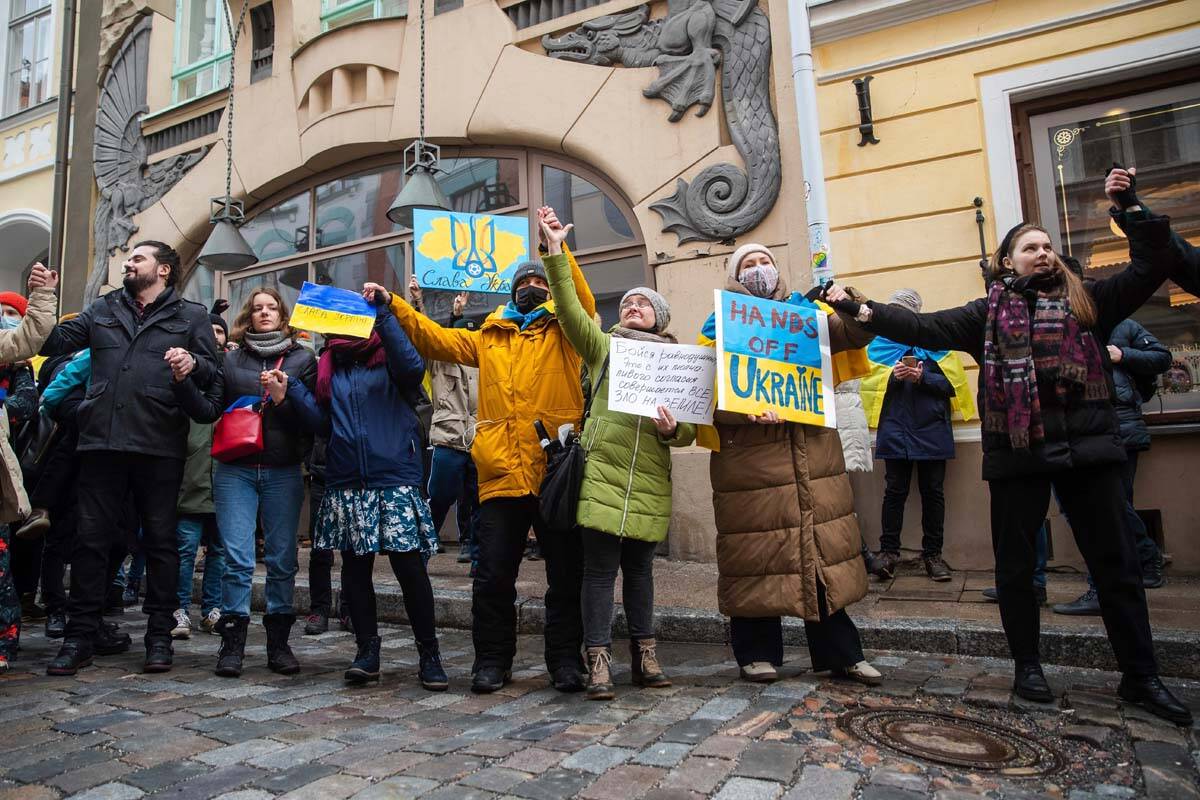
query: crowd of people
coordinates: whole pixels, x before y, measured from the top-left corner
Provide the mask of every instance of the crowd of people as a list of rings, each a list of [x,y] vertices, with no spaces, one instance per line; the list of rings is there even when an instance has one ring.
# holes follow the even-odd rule
[[[1052,490],[1074,529],[1094,587],[1085,598],[1101,613],[1123,675],[1119,695],[1183,726],[1192,717],[1158,678],[1143,587],[1161,584],[1161,558],[1132,510],[1137,453],[1149,444],[1137,409],[1166,351],[1129,318],[1169,276],[1191,292],[1200,288],[1197,252],[1137,200],[1133,171],[1112,170],[1105,187],[1130,244],[1130,266],[1112,278],[1086,281],[1056,254],[1044,229],[1024,222],[1009,232],[992,257],[987,295],[958,308],[922,314],[919,294],[903,289],[883,304],[833,283],[807,295],[791,291],[769,247],[744,243],[729,256],[725,291],[827,310],[834,383],[863,388],[844,416],[878,428],[875,456],[886,462],[881,551],[864,546],[847,469],[870,468],[870,451],[848,431],[786,421],[770,408],[752,416],[717,409],[712,427],[678,421],[667,406],[646,417],[615,410],[608,403],[610,353],[616,339],[675,345],[668,298],[646,286],[625,292],[614,327],[601,327],[592,291],[566,243],[572,228],[546,206],[534,212],[543,256],[516,269],[509,300],[479,323],[464,318],[466,296],[455,297],[448,328],[424,315],[421,288],[410,283],[407,299],[372,282],[361,288],[376,317],[368,337],[329,335],[319,352],[290,324],[288,303],[272,288],[254,289],[231,325],[178,293],[179,255],[162,241],[139,242],[124,263],[123,286],[55,324],[56,274],[36,265],[28,279],[29,298],[0,293],[0,382],[13,432],[0,445],[0,671],[17,653],[23,604],[40,582],[48,636],[64,640],[45,672],[65,676],[131,646],[130,637],[104,618],[125,554],[136,550],[145,562],[145,672],[169,671],[176,642],[192,634],[193,576],[200,547],[205,551],[198,626],[222,637],[214,673],[234,679],[244,672],[258,540],[265,569],[266,665],[284,676],[303,669],[291,646],[300,518],[308,481],[312,600],[303,633],[322,634],[334,618],[354,634],[358,649],[344,676],[350,684],[378,680],[383,666],[372,567],[384,554],[402,590],[425,689],[446,690],[428,565],[450,506],[458,506],[459,560],[472,566],[473,692],[494,693],[510,680],[516,648],[516,582],[531,530],[546,568],[545,662],[554,689],[612,700],[614,589],[620,572],[633,683],[654,688],[672,685],[656,653],[653,558],[672,520],[671,447],[707,446],[717,535],[718,598],[743,680],[770,683],[784,660],[782,617],[803,619],[813,670],[872,685],[881,683],[847,609],[867,593],[868,572],[890,577],[897,568],[905,502],[915,470],[922,502],[922,561],[931,580],[951,578],[942,554],[946,461],[953,458],[952,413],[971,418],[976,410],[954,351],[969,353],[981,367],[978,398],[1001,618],[1015,664],[1014,692],[1034,702],[1053,699],[1040,665],[1038,567],[1045,557],[1043,522]],[[547,465],[535,419],[547,430],[576,425],[586,455],[572,525],[552,525],[539,498]],[[248,399],[261,418],[261,436],[249,450],[231,447],[220,427]],[[333,608],[333,555],[340,554],[341,608]],[[709,317],[698,341],[714,345],[715,318]],[[28,361],[42,354],[36,383]]]

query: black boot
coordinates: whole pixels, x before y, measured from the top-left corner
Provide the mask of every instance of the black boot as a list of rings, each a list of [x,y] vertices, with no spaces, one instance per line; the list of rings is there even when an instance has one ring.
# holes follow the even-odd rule
[[[68,676],[75,675],[80,668],[92,665],[93,650],[90,642],[78,640],[65,640],[57,655],[48,665],[46,671],[47,675],[58,676]]]
[[[1193,723],[1193,716],[1189,709],[1177,700],[1157,676],[1145,677],[1134,677],[1127,675],[1122,678],[1118,691],[1121,699],[1139,706],[1148,711],[1177,725],[1190,727]]]
[[[441,664],[439,646],[435,637],[430,643],[424,644],[417,642],[419,657],[419,679],[424,688],[431,691],[445,691],[448,687],[448,678]]]
[[[126,652],[130,649],[132,640],[129,634],[120,631],[117,623],[102,620],[93,641],[93,648],[95,655],[103,656],[114,655]]]
[[[1033,702],[1046,703],[1053,701],[1054,696],[1039,664],[1019,664],[1016,669],[1013,691],[1020,697]]]
[[[49,612],[47,618],[45,625],[45,636],[50,639],[59,639],[64,636],[66,624],[66,616],[61,612]]]
[[[1148,589],[1159,588],[1165,584],[1165,579],[1163,571],[1163,558],[1160,553],[1155,559],[1150,562],[1143,565],[1143,588]]]
[[[216,628],[222,640],[218,655],[218,660],[215,670],[216,675],[224,677],[239,677],[242,671],[249,619],[248,617],[237,615],[223,615],[218,622]]]
[[[165,638],[155,638],[146,642],[146,654],[143,667],[143,673],[163,673],[171,670],[173,662],[173,648],[169,636]]]
[[[288,639],[296,618],[294,614],[268,614],[263,616],[263,622],[267,636],[267,644],[268,668],[276,673],[288,675],[297,674],[300,670],[300,665],[288,644]]]
[[[361,684],[370,681],[380,681],[380,648],[381,640],[378,635],[364,639],[358,640],[356,657],[344,674],[344,678],[348,683]]]

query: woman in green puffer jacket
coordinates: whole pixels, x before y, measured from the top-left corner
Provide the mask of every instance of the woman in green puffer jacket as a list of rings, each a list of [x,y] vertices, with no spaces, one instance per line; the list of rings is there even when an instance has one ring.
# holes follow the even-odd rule
[[[659,406],[657,418],[641,417],[608,409],[608,360],[612,336],[657,343],[678,343],[666,330],[670,319],[668,302],[653,289],[638,287],[627,292],[620,303],[620,323],[606,334],[584,310],[575,291],[570,265],[560,246],[573,226],[553,230],[541,223],[549,253],[543,260],[560,327],[593,376],[591,411],[581,435],[587,456],[576,521],[580,528],[584,551],[582,613],[589,671],[588,699],[612,700],[611,643],[614,585],[619,567],[623,574],[623,603],[631,639],[632,678],[635,684],[650,687],[671,686],[656,658],[653,619],[653,559],[656,545],[666,537],[671,515],[671,457],[668,447],[690,445],[695,439],[695,425],[676,422],[668,409]]]

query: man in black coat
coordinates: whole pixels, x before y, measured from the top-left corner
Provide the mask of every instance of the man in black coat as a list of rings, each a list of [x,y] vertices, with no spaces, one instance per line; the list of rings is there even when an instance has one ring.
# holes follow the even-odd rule
[[[176,601],[179,563],[176,539],[176,508],[186,455],[189,417],[205,423],[216,420],[209,409],[220,406],[210,387],[220,366],[207,308],[183,299],[174,288],[181,268],[178,254],[164,242],[148,241],[137,243],[124,263],[123,289],[100,297],[77,317],[55,327],[41,351],[47,357],[90,347],[92,364],[91,382],[76,412],[79,463],[77,539],[73,553],[67,623],[63,646],[46,671],[52,675],[72,675],[92,661],[104,601],[108,559],[127,496],[133,495],[147,561],[147,592],[144,610],[148,615],[145,672],[165,672],[172,666],[171,632]]]

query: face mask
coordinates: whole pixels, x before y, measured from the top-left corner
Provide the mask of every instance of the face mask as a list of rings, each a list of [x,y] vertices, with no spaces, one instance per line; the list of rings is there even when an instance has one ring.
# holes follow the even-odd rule
[[[546,301],[549,296],[548,290],[532,285],[527,285],[517,289],[515,295],[515,301],[518,311],[525,315]]]
[[[775,290],[778,284],[779,274],[775,266],[768,264],[764,264],[745,268],[738,277],[738,281],[753,295],[764,298],[769,297]]]
[[[0,316],[0,330],[12,330],[18,328],[21,323],[21,319],[16,317]]]

